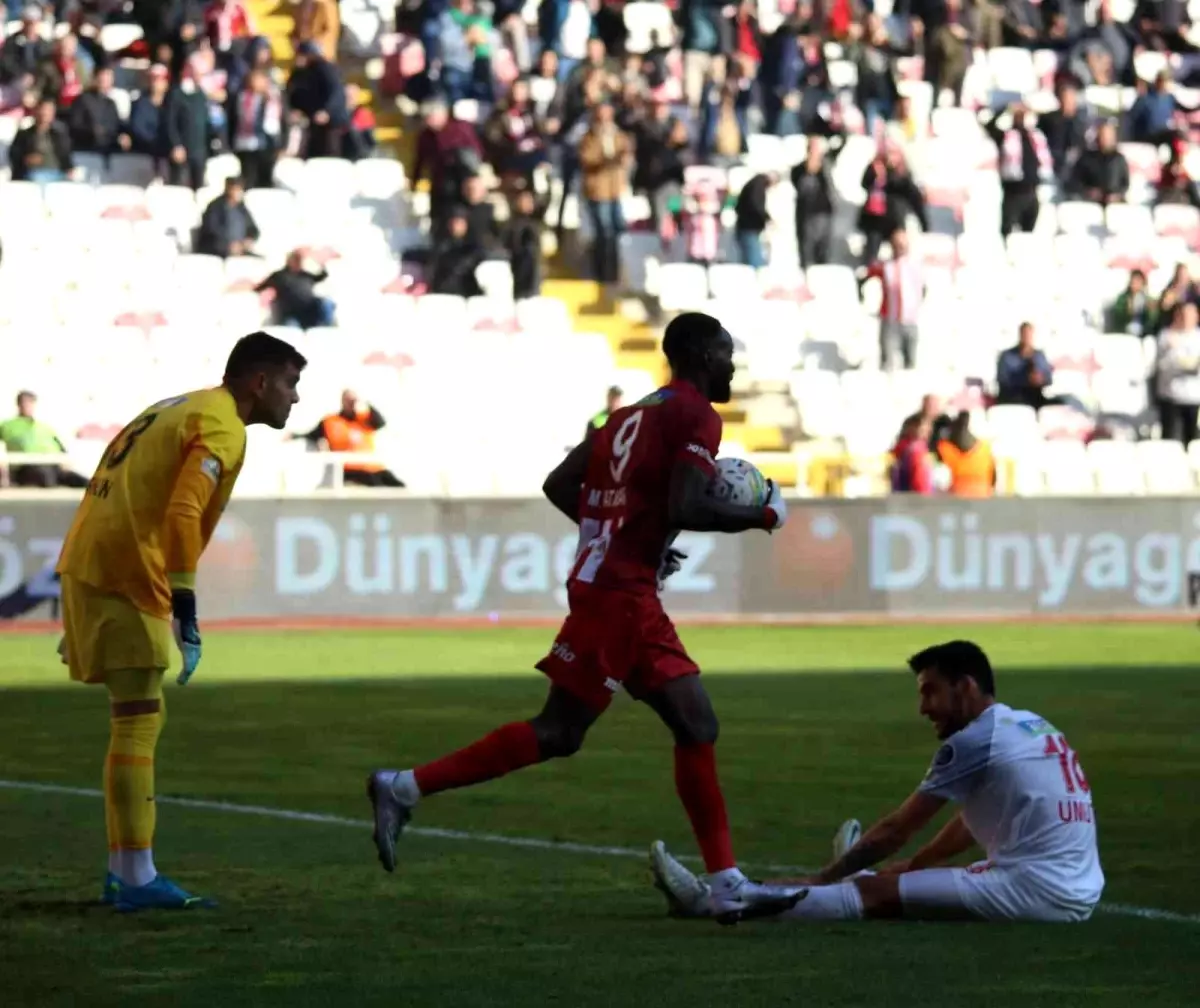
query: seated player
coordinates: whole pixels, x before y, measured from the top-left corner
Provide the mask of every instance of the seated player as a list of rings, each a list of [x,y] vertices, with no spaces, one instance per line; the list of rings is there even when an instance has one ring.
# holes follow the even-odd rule
[[[748,911],[714,915],[707,885],[669,855],[659,841],[650,850],[656,885],[667,894],[670,910],[676,916],[717,916],[729,924],[755,915],[817,920],[874,918],[1018,920],[1073,922],[1089,919],[1104,887],[1089,787],[1077,756],[1058,729],[1035,713],[1011,708],[996,701],[992,668],[984,652],[972,642],[954,641],[926,649],[908,660],[918,682],[921,714],[932,721],[942,742],[917,790],[863,834],[856,820],[844,824],[835,843],[835,860],[813,878],[770,883],[779,887],[774,907],[765,902]],[[873,873],[866,870],[900,850],[950,800],[962,806],[935,837],[909,857]],[[950,860],[979,844],[987,857],[967,867],[949,867]]]
[[[673,569],[671,542],[677,530],[735,532],[779,529],[786,517],[786,505],[773,483],[766,504],[742,505],[709,494],[723,424],[712,404],[729,402],[734,371],[732,337],[714,317],[687,312],[673,319],[665,331],[662,348],[672,371],[672,382],[636,403],[615,410],[600,429],[590,428],[585,438],[548,477],[543,490],[552,504],[579,525],[579,544],[568,584],[569,613],[550,651],[537,666],[551,681],[543,709],[530,719],[509,723],[465,748],[410,770],[378,770],[368,780],[378,856],[386,871],[396,868],[396,840],[420,800],[441,792],[478,784],[534,764],[574,754],[620,688],[648,705],[673,735],[676,788],[702,852],[715,902],[730,910],[757,901],[760,890],[737,868],[716,762],[717,719],[698,674],[658,596],[659,577]]]
[[[173,636],[183,654],[181,685],[195,672],[201,653],[194,589],[197,563],[226,506],[244,460],[247,425],[261,423],[282,430],[297,399],[296,385],[306,361],[291,345],[259,331],[240,339],[229,356],[222,385],[160,401],[142,412],[108,446],[78,508],[58,561],[65,633],[58,649],[74,680],[107,686],[110,702],[110,740],[103,776],[109,856],[103,899],[121,911],[206,905],[157,873],[152,853],[155,822],[154,753],[165,716],[162,685]]]

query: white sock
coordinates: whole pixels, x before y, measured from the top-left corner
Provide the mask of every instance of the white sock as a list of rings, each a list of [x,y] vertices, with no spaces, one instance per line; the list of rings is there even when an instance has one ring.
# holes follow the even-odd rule
[[[830,920],[854,920],[863,918],[863,903],[857,886],[852,882],[842,882],[832,885],[811,887],[804,898],[782,916],[791,919]]]
[[[150,883],[158,876],[154,863],[151,849],[121,849],[116,852],[117,858],[117,865],[114,872],[123,883],[130,886],[142,886]]]
[[[726,892],[735,889],[746,882],[746,875],[736,866],[706,875],[705,879],[711,887],[713,891],[717,893]]]
[[[392,772],[389,782],[392,792],[398,800],[407,805],[415,805],[421,797],[421,793],[416,781],[414,772],[410,769]]]
[[[113,850],[108,853],[107,868],[108,872],[119,877],[120,863],[120,855],[118,850]]]

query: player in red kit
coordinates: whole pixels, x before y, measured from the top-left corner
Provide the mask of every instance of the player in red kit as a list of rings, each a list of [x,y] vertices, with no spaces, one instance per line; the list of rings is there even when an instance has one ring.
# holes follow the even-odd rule
[[[379,859],[387,871],[395,870],[395,842],[420,798],[482,782],[546,760],[574,754],[619,687],[649,705],[673,734],[676,787],[703,854],[715,912],[734,910],[778,895],[773,890],[765,895],[737,869],[713,752],[719,725],[698,673],[659,600],[659,580],[676,566],[670,545],[677,531],[735,532],[779,529],[786,518],[786,507],[774,483],[766,506],[737,505],[709,494],[723,423],[711,404],[730,401],[733,372],[733,339],[715,318],[692,312],[675,318],[667,328],[662,345],[673,375],[670,383],[637,403],[614,411],[603,428],[590,433],[547,478],[543,489],[550,502],[580,526],[579,546],[568,584],[569,613],[548,655],[536,665],[552,682],[543,709],[530,720],[506,724],[468,747],[408,771],[377,770],[368,780]]]

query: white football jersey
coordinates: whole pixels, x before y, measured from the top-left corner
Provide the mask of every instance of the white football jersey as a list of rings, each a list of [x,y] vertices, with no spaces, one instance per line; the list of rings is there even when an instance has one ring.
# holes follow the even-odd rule
[[[1098,855],[1096,826],[1091,793],[1078,756],[1055,726],[1036,714],[996,703],[971,723],[945,741],[935,755],[919,790],[960,804],[967,827],[996,865],[1018,865],[1067,900],[1095,904],[1105,883]]]

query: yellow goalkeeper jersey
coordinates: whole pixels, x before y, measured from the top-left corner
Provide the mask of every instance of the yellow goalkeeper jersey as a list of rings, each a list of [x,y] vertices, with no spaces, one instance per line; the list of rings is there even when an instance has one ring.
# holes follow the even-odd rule
[[[169,619],[172,587],[194,587],[196,566],[228,502],[244,460],[247,434],[230,392],[220,387],[188,393],[153,404],[126,426],[108,446],[88,486],[63,545],[57,570],[97,589],[124,597],[141,612]]]

